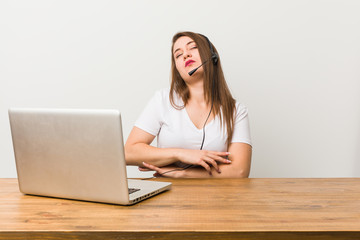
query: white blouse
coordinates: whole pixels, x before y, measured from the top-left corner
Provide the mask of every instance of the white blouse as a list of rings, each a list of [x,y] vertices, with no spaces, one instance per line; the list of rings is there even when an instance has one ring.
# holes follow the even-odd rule
[[[169,89],[162,89],[164,90],[157,91],[145,108],[135,124],[135,126],[157,137],[157,147],[162,148],[200,149],[203,137],[203,129],[198,129],[191,120],[185,108],[178,110],[171,105],[169,97]],[[226,142],[227,138],[226,127],[220,127],[222,126],[218,115],[214,119],[207,123],[205,127],[205,139],[203,147],[204,150],[219,151],[227,152],[227,146]],[[236,102],[236,116],[234,124],[234,130],[231,142],[241,142],[251,145],[251,141],[247,108],[243,105]],[[182,106],[184,101],[174,93],[175,102],[177,105]]]

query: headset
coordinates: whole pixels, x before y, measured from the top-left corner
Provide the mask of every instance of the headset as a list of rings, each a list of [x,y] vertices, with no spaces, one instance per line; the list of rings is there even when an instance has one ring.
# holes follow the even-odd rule
[[[202,36],[207,40],[210,50],[211,54],[211,59],[214,65],[216,66],[218,62],[219,57],[218,56],[218,55],[214,50],[212,45],[209,39],[204,35],[200,34]]]
[[[199,66],[188,73],[190,77],[191,76],[197,71],[197,70],[211,59],[213,63],[214,66],[216,66],[218,62],[218,60],[219,58],[217,53],[215,52],[214,51],[213,47],[209,39],[205,36],[201,34],[198,34],[201,36],[205,38],[208,43],[211,55],[210,59],[208,59],[205,61]]]

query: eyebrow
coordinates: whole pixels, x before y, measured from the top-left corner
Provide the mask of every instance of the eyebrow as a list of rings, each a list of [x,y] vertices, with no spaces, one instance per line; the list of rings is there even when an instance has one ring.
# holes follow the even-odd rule
[[[177,49],[172,53],[174,54],[181,49],[179,48]],[[188,45],[195,42],[196,41],[191,41],[186,44],[187,45]]]

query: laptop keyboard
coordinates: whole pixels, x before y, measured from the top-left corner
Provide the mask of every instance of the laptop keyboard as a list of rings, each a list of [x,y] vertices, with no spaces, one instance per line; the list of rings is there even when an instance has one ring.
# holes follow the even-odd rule
[[[128,188],[129,195],[130,194],[131,194],[140,190],[141,189],[133,188]]]

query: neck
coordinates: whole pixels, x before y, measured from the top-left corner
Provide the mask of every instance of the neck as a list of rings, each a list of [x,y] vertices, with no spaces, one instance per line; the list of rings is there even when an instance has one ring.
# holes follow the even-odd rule
[[[190,92],[190,96],[189,101],[195,102],[199,104],[203,104],[205,103],[204,90],[203,85],[203,81],[200,81],[192,84],[188,84],[188,87]]]

